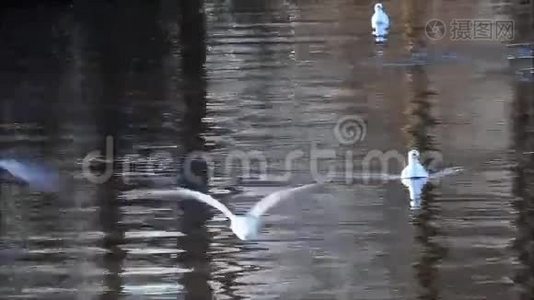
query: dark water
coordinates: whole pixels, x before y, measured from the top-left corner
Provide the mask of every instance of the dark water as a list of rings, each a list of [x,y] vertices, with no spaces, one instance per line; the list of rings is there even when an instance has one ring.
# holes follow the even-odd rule
[[[516,20],[516,41],[532,38],[532,9],[527,7],[513,7],[503,1],[446,1],[410,0],[384,3],[394,23],[388,46],[381,50],[371,42],[369,21],[373,2],[365,1],[204,1],[86,1],[13,4],[0,10],[0,148],[2,156],[34,159],[58,167],[65,181],[59,193],[41,193],[7,180],[0,191],[0,293],[2,299],[518,299],[534,298],[534,232],[532,213],[534,205],[533,83],[519,80],[508,67],[506,47],[498,41],[431,41],[425,36],[424,25],[430,18],[511,18]],[[259,241],[244,242],[236,238],[221,214],[195,202],[167,200],[124,200],[121,193],[141,188],[169,188],[176,184],[207,192],[223,200],[233,211],[244,212],[268,192],[311,181],[310,155],[312,147],[333,150],[337,156],[318,167],[322,172],[335,165],[335,175],[343,176],[348,150],[353,154],[354,172],[363,171],[363,161],[372,150],[405,152],[412,147],[443,154],[443,166],[462,166],[466,171],[426,187],[422,209],[410,211],[407,191],[399,182],[335,184],[300,199],[284,202],[267,214]],[[112,137],[113,176],[97,185],[82,175],[83,158],[92,151],[106,152],[106,137]],[[270,179],[257,179],[259,166],[253,164],[251,178],[244,178],[238,164],[233,170],[223,167],[229,153],[259,151],[267,158]],[[332,131],[340,117],[358,115],[368,124],[365,139],[351,145],[341,145]],[[191,165],[199,181],[183,177],[191,153],[205,153],[218,167],[212,172],[196,159]],[[430,53],[440,59],[427,63],[409,64],[410,51]],[[286,168],[286,155],[301,150],[304,158]],[[387,172],[398,173],[401,167],[393,164]],[[155,171],[146,167],[155,161],[159,163]],[[105,172],[104,163],[93,172]],[[286,170],[293,176],[280,180]]]

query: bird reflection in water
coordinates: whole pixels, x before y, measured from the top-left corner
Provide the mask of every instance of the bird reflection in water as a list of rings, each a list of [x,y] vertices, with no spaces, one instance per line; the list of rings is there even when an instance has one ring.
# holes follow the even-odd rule
[[[422,197],[422,193],[423,189],[427,183],[428,182],[428,178],[405,178],[407,179],[402,179],[401,181],[404,186],[408,188],[410,201],[410,208],[415,210],[416,209],[420,209],[421,207]]]
[[[534,249],[533,245],[534,229],[534,216],[532,212],[534,208],[534,141],[529,129],[534,122],[533,103],[531,96],[534,88],[531,84],[519,82],[515,86],[515,94],[512,108],[513,134],[514,147],[517,165],[513,169],[515,174],[512,187],[512,192],[516,197],[512,203],[515,211],[515,217],[514,224],[516,236],[511,245],[516,253],[517,266],[513,280],[520,299],[534,299]]]

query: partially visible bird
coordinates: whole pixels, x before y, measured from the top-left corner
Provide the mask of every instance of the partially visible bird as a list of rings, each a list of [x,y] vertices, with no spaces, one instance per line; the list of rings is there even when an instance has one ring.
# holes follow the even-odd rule
[[[53,170],[40,165],[20,161],[12,159],[0,159],[0,171],[4,170],[10,174],[14,178],[28,185],[33,189],[44,192],[56,192],[60,187],[60,181],[59,174]]]
[[[125,193],[125,198],[130,199],[137,199],[141,198],[145,199],[167,197],[175,197],[192,198],[198,201],[202,202],[215,208],[222,212],[230,221],[230,228],[239,239],[244,240],[256,239],[261,228],[261,216],[280,201],[291,198],[294,193],[303,191],[319,185],[319,183],[313,183],[294,188],[277,191],[265,197],[258,202],[244,215],[235,215],[223,204],[209,195],[196,191],[183,188],[179,188],[171,190],[157,190],[133,191]]]
[[[419,152],[416,150],[412,150],[408,152],[408,165],[402,170],[401,175],[401,179],[427,178],[429,175],[428,173],[422,165],[419,160],[419,156],[420,156]]]
[[[371,19],[371,26],[373,30],[372,33],[375,38],[375,42],[382,43],[386,41],[387,36],[389,32],[390,24],[388,15],[384,12],[382,3],[376,3],[374,7],[374,13]]]

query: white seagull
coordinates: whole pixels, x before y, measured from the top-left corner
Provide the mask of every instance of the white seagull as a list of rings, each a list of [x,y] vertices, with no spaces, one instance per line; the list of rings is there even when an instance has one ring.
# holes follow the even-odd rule
[[[223,213],[230,221],[230,228],[239,239],[244,240],[256,239],[261,227],[261,216],[268,210],[276,205],[279,201],[290,198],[294,193],[306,190],[321,184],[319,183],[313,183],[294,188],[278,191],[266,196],[257,203],[244,215],[235,215],[223,204],[209,195],[196,191],[183,188],[179,188],[172,190],[159,190],[132,191],[125,194],[125,197],[130,199],[135,198],[142,198],[144,199],[166,197],[178,197],[193,198],[217,209]]]
[[[408,188],[409,192],[410,201],[410,205],[411,209],[418,209],[421,207],[422,197],[422,191],[427,182],[429,178],[429,174],[421,164],[419,160],[420,153],[416,150],[412,150],[408,152],[408,165],[402,170],[401,175],[401,180],[402,184]]]
[[[422,197],[422,190],[429,181],[438,180],[442,177],[455,174],[463,171],[463,168],[459,167],[452,167],[441,170],[441,171],[430,174],[422,165],[419,161],[420,153],[416,150],[412,150],[408,152],[408,164],[401,172],[401,183],[409,189],[410,205],[412,209],[418,209],[421,207]]]
[[[401,179],[427,178],[429,177],[429,174],[421,164],[419,160],[420,153],[416,150],[412,150],[408,152],[408,165],[402,170],[401,175]]]
[[[372,33],[375,38],[376,43],[380,43],[385,42],[390,26],[389,19],[388,15],[384,12],[383,7],[381,3],[376,3],[374,7],[374,13],[371,19],[371,26],[373,30]]]

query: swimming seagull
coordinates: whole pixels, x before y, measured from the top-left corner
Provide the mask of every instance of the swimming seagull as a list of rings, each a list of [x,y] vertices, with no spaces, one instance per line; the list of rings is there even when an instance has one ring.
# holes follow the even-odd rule
[[[421,164],[419,161],[420,153],[416,150],[412,150],[408,152],[408,165],[401,171],[401,181],[404,186],[408,188],[410,199],[410,207],[413,209],[418,209],[421,207],[422,197],[422,190],[429,181],[438,180],[442,177],[455,174],[463,171],[463,168],[459,167],[452,167],[444,169],[440,171],[429,174]]]
[[[179,197],[192,198],[211,206],[222,212],[230,221],[230,228],[239,239],[244,240],[256,239],[261,227],[261,216],[267,212],[271,208],[281,201],[290,198],[294,193],[304,191],[321,184],[319,183],[313,183],[294,188],[282,190],[270,194],[259,201],[244,215],[235,215],[223,204],[209,195],[196,191],[184,188],[180,188],[172,190],[160,190],[132,191],[123,195],[129,199],[142,198],[146,199],[150,198],[171,197]]]
[[[408,179],[421,178],[426,178],[430,175],[428,173],[419,161],[419,157],[420,155],[418,151],[416,150],[410,150],[408,153],[408,165],[402,170],[401,175],[401,179]]]
[[[374,13],[371,19],[371,26],[373,30],[372,33],[377,43],[381,43],[385,42],[388,34],[390,24],[389,23],[389,19],[388,15],[384,12],[383,7],[381,3],[376,3],[374,7]]]
[[[60,181],[59,174],[53,170],[36,164],[25,163],[12,159],[0,159],[0,171],[5,170],[15,178],[27,184],[34,189],[45,192],[57,192],[60,185]]]

